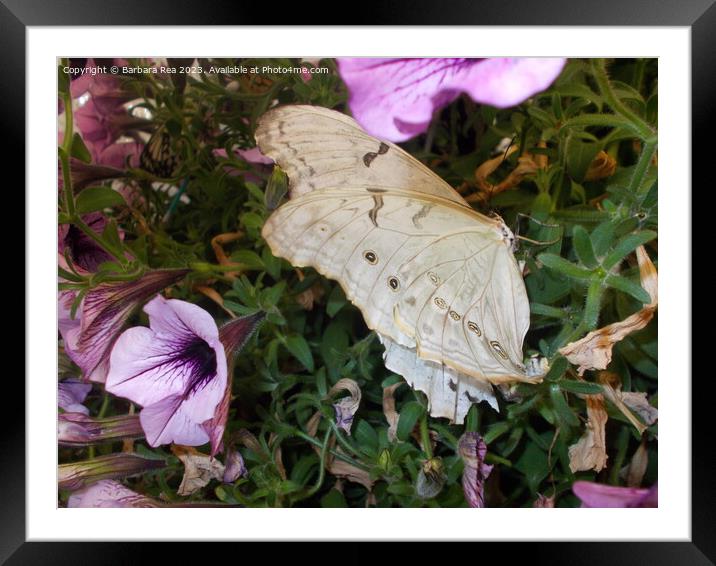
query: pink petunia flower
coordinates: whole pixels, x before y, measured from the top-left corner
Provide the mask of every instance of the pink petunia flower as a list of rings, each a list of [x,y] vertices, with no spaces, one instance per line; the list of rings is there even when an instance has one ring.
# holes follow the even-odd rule
[[[593,508],[658,507],[658,487],[656,483],[649,488],[643,488],[621,487],[585,481],[575,481],[572,487],[572,491],[582,502],[582,507]]]
[[[404,141],[426,131],[435,112],[465,93],[477,102],[503,108],[516,105],[548,87],[560,73],[565,63],[564,58],[426,58],[404,59],[342,58],[337,60],[339,72],[350,92],[349,105],[354,117],[369,134],[395,142]]]
[[[60,322],[59,329],[63,339],[66,353],[82,370],[84,378],[98,382],[104,382],[109,368],[110,353],[120,333],[136,309],[158,292],[181,279],[189,272],[185,269],[164,269],[149,271],[137,280],[104,282],[91,289],[83,298],[75,321],[69,319],[67,303],[71,304],[71,295],[60,295]]]
[[[480,435],[475,432],[465,432],[459,440],[458,445],[458,451],[460,456],[464,462],[464,470],[462,480],[463,489],[465,497],[470,507],[477,508],[481,508],[485,506],[484,497],[484,484],[494,467],[485,463],[485,458],[487,450],[486,444]]]

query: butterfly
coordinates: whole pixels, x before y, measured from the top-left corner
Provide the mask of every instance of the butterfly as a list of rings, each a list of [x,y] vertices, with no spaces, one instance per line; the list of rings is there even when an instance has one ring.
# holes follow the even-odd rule
[[[152,135],[145,146],[140,155],[140,166],[147,171],[160,178],[166,179],[175,177],[179,168],[179,158],[172,145],[172,141],[171,136],[165,126],[160,126]]]
[[[473,402],[485,401],[498,410],[492,384],[535,381],[523,363],[522,344],[529,325],[529,304],[522,276],[512,250],[514,236],[501,219],[484,216],[472,209],[452,187],[399,147],[366,134],[353,119],[339,112],[319,107],[296,105],[273,108],[260,118],[255,136],[260,150],[275,161],[288,176],[290,199],[273,212],[261,231],[273,253],[299,267],[312,266],[323,275],[339,282],[349,300],[359,308],[369,328],[376,332],[385,348],[384,365],[428,396],[431,416],[445,417],[460,425]]]

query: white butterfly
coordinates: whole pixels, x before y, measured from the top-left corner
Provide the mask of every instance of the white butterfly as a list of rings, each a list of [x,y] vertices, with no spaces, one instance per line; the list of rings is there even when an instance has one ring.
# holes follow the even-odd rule
[[[276,161],[289,177],[290,200],[272,214],[261,232],[275,255],[286,258],[295,266],[312,266],[326,277],[339,281],[348,299],[360,309],[368,326],[377,332],[385,348],[385,367],[403,376],[414,387],[428,394],[431,414],[462,423],[471,403],[483,400],[498,409],[491,384],[532,381],[523,363],[522,344],[529,325],[529,305],[523,280],[512,252],[514,236],[502,221],[475,212],[454,189],[395,144],[378,140],[365,133],[354,120],[338,112],[318,107],[296,105],[274,108],[261,117],[255,136],[261,152]]]

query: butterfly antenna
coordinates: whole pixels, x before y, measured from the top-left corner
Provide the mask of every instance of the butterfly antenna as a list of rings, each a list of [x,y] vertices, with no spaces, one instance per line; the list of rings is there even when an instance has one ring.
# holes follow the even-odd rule
[[[516,233],[515,238],[517,239],[531,243],[537,245],[551,245],[560,241],[561,236],[553,240],[547,241],[540,241],[536,240],[523,236],[517,235]]]
[[[540,226],[554,228],[558,228],[562,227],[558,224],[546,223],[539,220],[530,215],[524,213],[518,212],[517,215],[518,217],[523,218],[521,217],[527,218],[532,221],[540,225]]]
[[[547,241],[538,241],[519,234],[519,228],[520,226],[519,219],[524,217],[543,227],[561,229],[560,224],[555,224],[543,222],[525,213],[518,212],[517,214],[518,220],[515,232],[515,239],[525,241],[537,245],[551,245],[560,241],[562,235],[560,234],[556,239]]]

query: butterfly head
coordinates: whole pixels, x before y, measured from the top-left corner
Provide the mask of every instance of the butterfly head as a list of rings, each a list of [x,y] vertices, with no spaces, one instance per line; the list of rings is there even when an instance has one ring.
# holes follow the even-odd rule
[[[511,251],[516,252],[516,239],[513,232],[509,229],[502,219],[498,217],[500,224],[500,230],[502,235],[503,241],[510,247]]]

